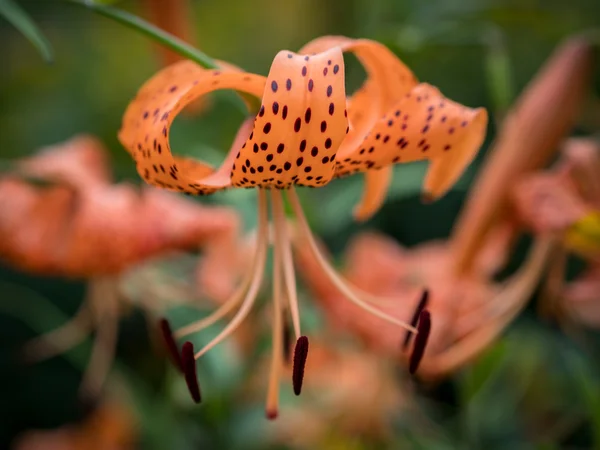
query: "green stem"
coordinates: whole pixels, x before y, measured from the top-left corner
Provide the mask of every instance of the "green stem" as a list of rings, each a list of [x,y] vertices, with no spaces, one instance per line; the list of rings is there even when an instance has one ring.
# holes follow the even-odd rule
[[[84,7],[137,31],[147,37],[205,68],[210,69],[220,68],[214,59],[178,38],[148,22],[134,15],[127,12],[111,6],[96,3],[90,0],[64,0],[66,1]],[[244,115],[248,115],[248,109],[239,96],[229,93],[227,98],[234,103]]]

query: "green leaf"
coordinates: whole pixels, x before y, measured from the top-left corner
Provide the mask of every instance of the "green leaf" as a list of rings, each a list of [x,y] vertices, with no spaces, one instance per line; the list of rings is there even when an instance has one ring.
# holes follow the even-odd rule
[[[41,32],[29,15],[17,4],[10,0],[0,0],[0,14],[24,35],[40,53],[45,62],[49,63],[53,63],[53,52],[50,44],[46,37]]]
[[[510,57],[506,46],[505,39],[501,32],[495,28],[491,28],[485,38],[487,45],[487,50],[485,56],[485,67],[486,79],[493,102],[496,111],[503,112],[507,110],[513,102],[515,95],[515,90],[512,77],[513,73]]]
[[[132,14],[114,7],[89,0],[65,0],[71,3],[83,6],[97,13],[124,25],[132,29],[179,54],[185,58],[190,60],[205,68],[212,69],[219,68],[214,59],[178,38],[148,22]],[[247,115],[248,109],[239,96],[229,95],[227,97],[238,106],[244,115]],[[253,101],[251,106],[254,108],[258,105]]]

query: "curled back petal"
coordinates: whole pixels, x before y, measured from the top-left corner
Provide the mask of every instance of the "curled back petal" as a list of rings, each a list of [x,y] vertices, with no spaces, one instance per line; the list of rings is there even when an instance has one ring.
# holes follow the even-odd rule
[[[367,73],[367,79],[348,101],[347,106],[350,128],[348,135],[339,149],[336,175],[343,174],[344,170],[340,166],[340,161],[349,157],[358,151],[363,141],[371,130],[389,109],[418,83],[416,77],[400,59],[385,46],[377,42],[364,39],[356,40],[344,37],[326,36],[315,40],[306,45],[300,52],[305,53],[315,52],[338,45],[343,51],[353,52],[363,65]],[[376,212],[384,201],[392,176],[392,168],[386,168],[373,175],[365,174],[365,191],[353,214],[357,220],[366,220]]]
[[[231,67],[219,70],[206,70],[190,61],[183,61],[167,68],[158,73],[143,86],[136,97],[127,108],[119,135],[119,139],[135,160],[138,172],[148,183],[171,190],[201,195],[210,193],[230,186],[230,173],[233,160],[229,155],[225,163],[216,171],[207,164],[187,158],[179,158],[172,155],[169,143],[169,132],[171,124],[179,112],[196,99],[213,91],[221,89],[232,89],[260,98],[264,89],[265,81],[264,77],[235,70]],[[236,154],[238,149],[234,146],[230,153]],[[239,134],[243,133],[246,128],[242,127]]]
[[[334,47],[340,47],[342,51],[354,53],[366,70],[367,78],[359,90],[353,95],[348,103],[348,114],[350,119],[351,129],[338,151],[338,161],[346,157],[357,148],[370,130],[387,110],[400,98],[417,84],[417,79],[407,66],[402,63],[397,56],[385,46],[377,42],[365,39],[355,39],[339,36],[325,36],[312,41],[302,48],[300,53],[307,54],[319,52]]]
[[[288,51],[280,51],[272,63],[262,98],[262,104],[250,136],[237,155],[231,173],[232,185],[240,187],[269,187],[284,188],[294,184],[310,186],[319,186],[328,183],[334,175],[336,153],[348,130],[345,106],[346,101],[343,57],[338,47],[325,52],[310,56],[301,56]]]
[[[362,197],[353,212],[354,218],[359,221],[364,221],[368,219],[375,213],[376,213],[383,204],[385,200],[387,192],[392,181],[393,173],[393,166],[388,166],[376,171],[367,171],[365,174],[365,185]]]
[[[338,162],[339,175],[366,171],[372,169],[379,169],[394,163],[403,163],[421,160],[430,160],[431,164],[425,182],[425,192],[433,198],[443,195],[460,176],[476,154],[484,139],[487,123],[487,112],[483,109],[470,109],[447,99],[434,87],[424,83],[417,86],[396,103],[390,112],[377,122],[356,153]]]

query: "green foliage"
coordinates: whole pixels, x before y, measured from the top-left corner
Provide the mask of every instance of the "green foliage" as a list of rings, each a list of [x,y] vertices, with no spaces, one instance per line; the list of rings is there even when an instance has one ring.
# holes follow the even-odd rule
[[[24,9],[12,0],[0,0],[0,14],[24,35],[39,52],[44,60],[48,63],[53,62],[53,52],[50,43]]]

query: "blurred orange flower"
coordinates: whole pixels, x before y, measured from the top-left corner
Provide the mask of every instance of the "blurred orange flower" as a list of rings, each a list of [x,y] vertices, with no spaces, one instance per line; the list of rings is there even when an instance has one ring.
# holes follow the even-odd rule
[[[74,319],[60,328],[26,345],[25,357],[31,361],[52,356],[79,343],[96,327],[99,331],[97,341],[83,385],[85,390],[96,391],[109,368],[116,337],[116,327],[121,303],[118,286],[119,276],[140,262],[179,249],[195,250],[201,246],[222,245],[219,238],[236,236],[238,225],[238,215],[231,209],[205,206],[153,188],[140,189],[124,184],[111,184],[106,152],[100,142],[89,136],[78,136],[63,144],[54,146],[17,164],[17,173],[4,175],[0,181],[0,257],[17,268],[39,274],[72,278],[83,278],[89,281],[88,295]],[[45,187],[35,186],[24,180],[24,175],[55,183]]]
[[[81,424],[64,426],[56,430],[38,431],[29,431],[18,439],[13,446],[13,450],[133,450],[137,447],[136,443],[138,436],[137,426],[131,412],[123,406],[117,403],[104,403],[94,410],[88,418]]]
[[[600,146],[592,140],[580,138],[567,140],[564,145],[562,155],[556,166],[551,170],[534,174],[521,181],[515,188],[513,194],[515,210],[521,223],[536,235],[555,235],[562,243],[560,254],[551,261],[551,268],[545,283],[543,312],[553,315],[561,321],[567,316],[592,326],[600,326],[600,296],[597,291],[600,286],[600,189],[598,178],[600,166]],[[565,279],[566,259],[568,252],[573,252],[587,260],[589,268],[579,278],[568,284]]]
[[[272,440],[293,449],[324,448],[325,443],[338,436],[351,436],[358,438],[384,439],[393,433],[391,423],[393,416],[402,410],[405,399],[396,378],[392,365],[375,355],[347,346],[332,347],[324,335],[311,342],[311,356],[306,365],[308,375],[305,381],[308,394],[298,404],[288,407],[276,423],[268,429]],[[264,373],[268,371],[269,362],[264,360],[255,376],[250,379],[248,387],[252,390],[262,389],[264,384]],[[291,367],[287,365],[281,368],[290,378],[292,374]]]

